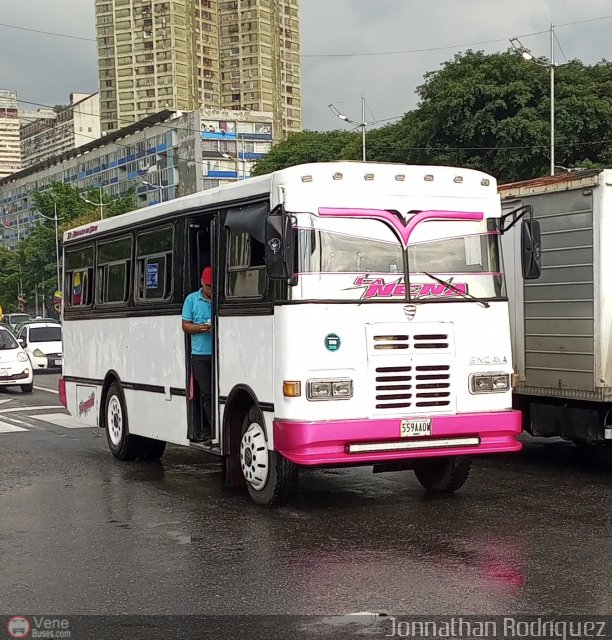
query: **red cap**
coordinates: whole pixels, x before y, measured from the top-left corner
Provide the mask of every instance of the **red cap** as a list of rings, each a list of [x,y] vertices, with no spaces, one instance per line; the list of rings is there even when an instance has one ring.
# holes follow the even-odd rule
[[[201,277],[204,285],[211,286],[212,284],[212,271],[211,267],[205,267],[202,272],[202,273]]]

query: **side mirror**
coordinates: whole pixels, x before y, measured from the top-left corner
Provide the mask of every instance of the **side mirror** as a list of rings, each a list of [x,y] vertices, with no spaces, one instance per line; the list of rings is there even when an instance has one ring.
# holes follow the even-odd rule
[[[541,275],[541,252],[542,254],[540,223],[532,218],[523,220],[521,228],[521,252],[522,270],[523,278],[526,280],[538,279]]]
[[[19,343],[22,348],[26,348],[27,347],[27,343],[25,339],[23,338],[19,340]]]
[[[274,279],[281,280],[290,278],[293,274],[293,243],[292,222],[290,217],[281,209],[275,210],[266,217],[265,232],[265,256],[268,275],[270,279]]]

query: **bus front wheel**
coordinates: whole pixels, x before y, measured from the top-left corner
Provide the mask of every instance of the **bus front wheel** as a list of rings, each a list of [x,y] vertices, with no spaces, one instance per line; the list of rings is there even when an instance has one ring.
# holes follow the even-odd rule
[[[114,381],[110,386],[106,395],[105,406],[105,423],[108,446],[113,456],[118,459],[124,461],[132,461],[139,457],[143,452],[143,444],[142,439],[138,436],[130,435],[128,427],[128,418],[123,395],[120,385]]]
[[[258,410],[253,407],[245,417],[243,422],[240,446],[240,463],[243,474],[246,480],[249,493],[252,500],[258,504],[268,507],[282,504],[288,501],[296,485],[297,479],[297,467],[276,452],[268,449],[266,433],[263,418]]]
[[[471,467],[471,459],[467,457],[448,457],[450,458],[427,459],[416,462],[414,468],[416,476],[421,485],[429,492],[436,493],[450,493],[458,490],[464,485],[469,475]]]

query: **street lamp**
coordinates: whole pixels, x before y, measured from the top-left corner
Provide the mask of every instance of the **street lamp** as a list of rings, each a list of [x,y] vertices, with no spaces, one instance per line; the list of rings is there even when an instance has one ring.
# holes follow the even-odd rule
[[[555,75],[555,67],[564,65],[555,62],[554,56],[555,50],[554,44],[555,38],[554,25],[551,24],[549,29],[550,35],[550,58],[536,56],[515,37],[510,39],[510,43],[519,54],[526,60],[546,68],[550,69],[550,167],[550,175],[555,176]]]
[[[337,117],[345,122],[361,127],[362,133],[362,158],[365,163],[366,159],[366,128],[369,124],[373,124],[365,121],[365,95],[361,94],[362,112],[362,122],[357,122],[351,119],[347,116],[339,111],[333,104],[329,104],[328,107]]]
[[[43,214],[40,211],[38,212],[40,216],[48,220],[53,220],[55,225],[56,252],[56,258],[57,280],[57,292],[62,290],[61,286],[60,265],[59,246],[58,223],[57,204],[58,203],[54,202],[54,217],[52,218]]]
[[[85,202],[93,206],[100,207],[100,220],[104,220],[103,211],[104,205],[103,200],[102,187],[100,184],[99,189],[99,202],[97,203],[90,200],[80,193],[79,192],[79,197]]]
[[[143,178],[140,174],[137,174],[136,177],[142,184],[148,187],[150,187],[159,191],[159,196],[160,202],[163,202],[163,185],[159,184],[159,185],[149,182]],[[160,178],[160,183],[161,181],[161,176]]]

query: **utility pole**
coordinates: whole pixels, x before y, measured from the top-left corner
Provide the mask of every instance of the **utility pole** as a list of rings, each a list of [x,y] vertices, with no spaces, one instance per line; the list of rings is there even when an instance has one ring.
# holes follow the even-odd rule
[[[365,94],[363,93],[361,94],[362,108],[362,119],[361,123],[362,133],[362,158],[365,163],[366,160],[366,126],[367,124],[365,118],[365,111],[366,107]]]
[[[551,176],[555,176],[555,78],[554,41],[555,37],[553,24],[551,22],[550,29],[550,105],[551,103],[550,114],[551,142],[550,147],[550,172]]]

